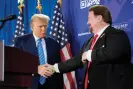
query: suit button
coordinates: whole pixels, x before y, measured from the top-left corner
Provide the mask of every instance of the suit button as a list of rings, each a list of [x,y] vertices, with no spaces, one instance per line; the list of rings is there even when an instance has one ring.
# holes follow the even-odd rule
[[[34,76],[34,74],[31,75]]]

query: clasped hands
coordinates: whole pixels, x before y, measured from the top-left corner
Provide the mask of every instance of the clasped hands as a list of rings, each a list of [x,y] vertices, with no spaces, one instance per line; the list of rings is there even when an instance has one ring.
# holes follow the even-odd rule
[[[47,64],[42,64],[44,65],[39,65],[38,68],[38,74],[46,78],[47,78],[53,75],[55,71],[53,65]]]
[[[39,65],[38,68],[38,74],[46,78],[50,77],[51,76],[55,73],[55,67],[54,69],[53,65],[47,64],[42,64],[44,65]],[[81,58],[83,65],[85,63],[87,59],[87,54],[88,56],[87,52],[84,52],[82,55],[82,60]]]

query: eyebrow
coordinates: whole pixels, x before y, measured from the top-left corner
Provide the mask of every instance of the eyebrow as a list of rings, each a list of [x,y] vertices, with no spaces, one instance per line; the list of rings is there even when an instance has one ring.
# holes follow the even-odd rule
[[[42,26],[46,27],[48,25],[41,25],[38,27],[42,27]]]

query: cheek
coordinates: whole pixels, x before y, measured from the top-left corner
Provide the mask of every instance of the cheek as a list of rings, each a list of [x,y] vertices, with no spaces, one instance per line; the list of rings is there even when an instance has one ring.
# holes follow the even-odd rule
[[[94,20],[92,22],[91,20],[91,25],[93,28],[96,24],[96,21]]]
[[[39,35],[41,33],[40,30],[36,30],[36,33]]]
[[[44,30],[45,34],[47,32],[47,28],[45,28]]]
[[[39,34],[39,32],[40,34],[39,29],[36,28],[33,30],[35,34]]]

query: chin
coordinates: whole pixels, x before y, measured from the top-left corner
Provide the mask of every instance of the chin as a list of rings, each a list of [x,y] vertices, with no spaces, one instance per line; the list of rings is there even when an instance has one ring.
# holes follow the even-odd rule
[[[92,28],[89,28],[89,30],[92,34],[93,31]]]
[[[45,35],[44,35],[40,37],[42,37],[43,38],[47,36]]]
[[[39,36],[39,38],[44,38],[46,36]]]

